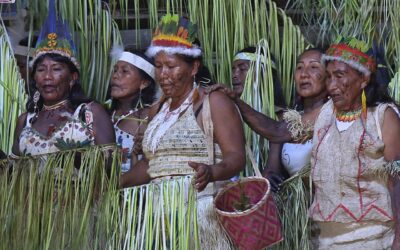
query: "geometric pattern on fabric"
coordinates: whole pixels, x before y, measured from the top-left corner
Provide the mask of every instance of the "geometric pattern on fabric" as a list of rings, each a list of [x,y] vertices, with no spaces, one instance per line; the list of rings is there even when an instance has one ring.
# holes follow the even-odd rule
[[[227,186],[221,190],[215,198],[214,203],[219,221],[237,248],[242,249],[262,249],[273,245],[279,242],[283,239],[280,222],[276,206],[270,191],[270,186],[267,179],[259,177],[247,177]],[[242,211],[235,210],[238,204],[248,203],[249,208]]]

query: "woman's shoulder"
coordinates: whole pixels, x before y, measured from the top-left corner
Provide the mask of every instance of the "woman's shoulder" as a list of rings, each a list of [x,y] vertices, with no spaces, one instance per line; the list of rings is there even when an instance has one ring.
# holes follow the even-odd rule
[[[198,87],[199,96],[198,101],[199,103],[203,103],[205,99],[205,98],[209,98],[210,104],[212,107],[216,106],[220,108],[229,107],[234,107],[234,103],[225,93],[216,90],[211,92],[206,92],[206,89],[202,87]]]
[[[27,119],[32,113],[25,112],[21,114],[18,118],[17,123],[17,127],[20,128],[24,127]]]
[[[150,106],[146,107],[147,111],[147,116],[149,121],[157,114],[161,107],[161,106],[165,101],[165,100],[162,96],[161,98],[152,104]]]

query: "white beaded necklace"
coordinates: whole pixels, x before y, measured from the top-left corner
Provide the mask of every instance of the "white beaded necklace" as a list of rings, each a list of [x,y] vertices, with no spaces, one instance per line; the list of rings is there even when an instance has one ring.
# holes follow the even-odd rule
[[[154,154],[158,146],[161,139],[172,125],[176,123],[181,113],[187,109],[191,105],[193,100],[193,96],[195,88],[191,90],[191,91],[183,103],[176,109],[172,111],[169,111],[172,99],[170,98],[164,103],[160,111],[153,119],[149,124],[147,130],[150,139],[149,142],[149,147]]]

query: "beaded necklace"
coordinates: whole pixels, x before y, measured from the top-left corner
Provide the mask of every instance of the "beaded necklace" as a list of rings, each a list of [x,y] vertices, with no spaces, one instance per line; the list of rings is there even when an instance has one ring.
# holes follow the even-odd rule
[[[48,111],[50,110],[54,110],[59,108],[63,106],[65,106],[65,103],[66,105],[69,101],[67,99],[62,101],[61,101],[53,105],[48,106],[44,104],[43,105],[44,110]]]
[[[347,111],[335,111],[336,115],[336,119],[341,122],[349,122],[357,120],[361,115],[362,111],[362,108],[361,108],[357,110]]]
[[[115,114],[116,112],[115,110],[113,111],[111,119],[112,121],[115,125],[119,123],[122,119],[123,120],[128,117],[132,114],[138,111],[138,109],[136,108],[134,109],[129,110],[129,112],[120,116],[116,116]],[[117,118],[117,120],[114,119]]]

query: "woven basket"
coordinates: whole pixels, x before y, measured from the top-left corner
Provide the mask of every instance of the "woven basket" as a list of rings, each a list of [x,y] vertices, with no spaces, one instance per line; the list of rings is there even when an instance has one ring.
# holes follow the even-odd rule
[[[276,206],[270,191],[270,185],[267,179],[260,177],[248,177],[242,179],[238,182],[232,183],[221,190],[214,199],[214,203],[219,221],[235,245],[240,249],[263,249],[279,242],[283,239],[281,230],[281,226]],[[243,191],[250,200],[251,208],[244,211],[235,211],[234,205],[240,201],[240,196]]]

